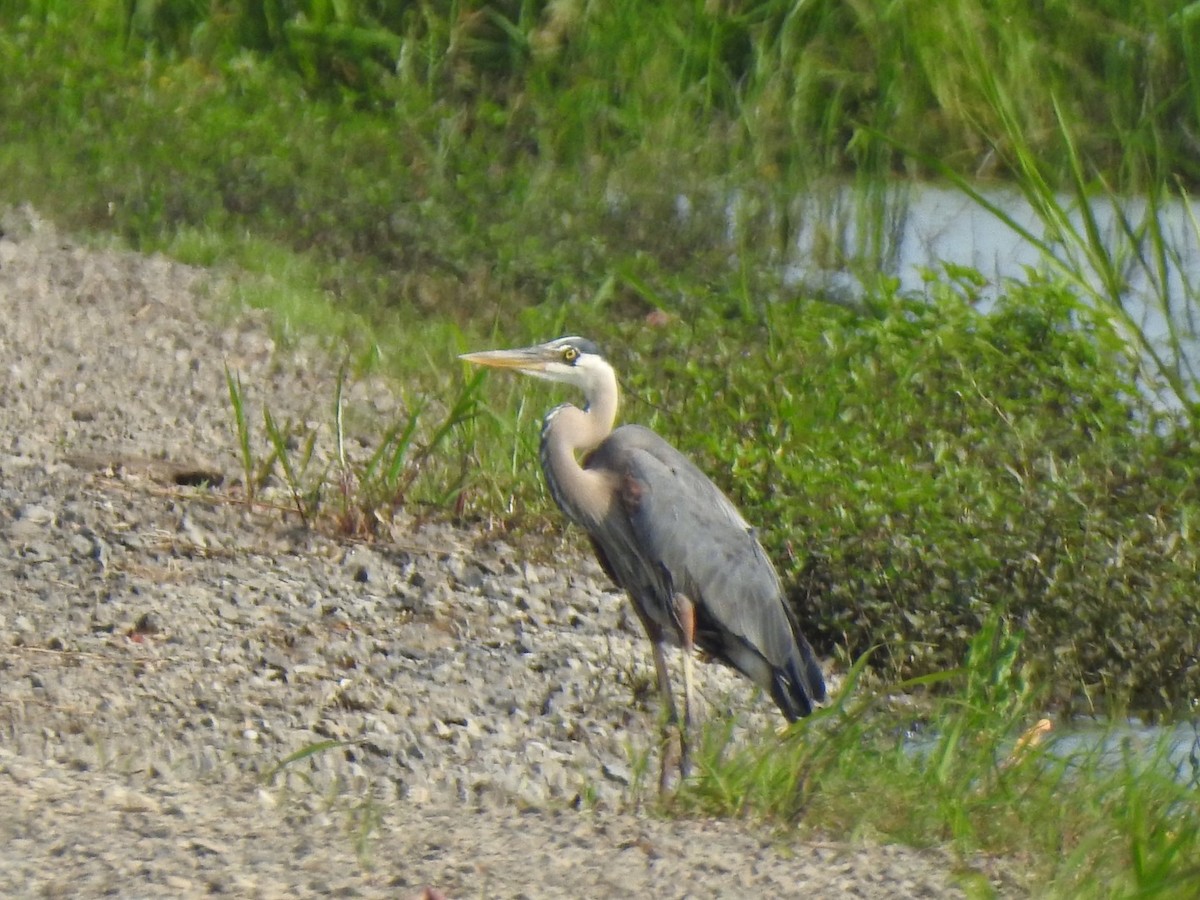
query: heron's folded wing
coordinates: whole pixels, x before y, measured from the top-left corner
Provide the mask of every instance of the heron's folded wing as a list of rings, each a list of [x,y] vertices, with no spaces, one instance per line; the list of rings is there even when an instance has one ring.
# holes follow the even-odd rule
[[[784,605],[780,583],[776,573],[749,525],[714,483],[673,447],[660,439],[660,444],[632,448],[626,458],[626,484],[622,492],[631,529],[644,555],[657,561],[668,573],[675,590],[684,593],[695,605],[700,616],[736,636],[762,655],[773,666],[784,666],[791,657],[794,644],[792,621]]]

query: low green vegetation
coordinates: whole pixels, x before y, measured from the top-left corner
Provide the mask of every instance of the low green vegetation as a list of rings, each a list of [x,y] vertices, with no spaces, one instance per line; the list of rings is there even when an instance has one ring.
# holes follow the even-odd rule
[[[1162,738],[1136,747],[1128,733],[1093,734],[1080,746],[1070,746],[1071,735],[1039,732],[1037,716],[1045,697],[1041,687],[1020,663],[1021,638],[993,615],[973,637],[961,669],[897,685],[894,693],[860,690],[856,666],[835,703],[780,735],[770,734],[751,744],[731,740],[732,724],[712,725],[696,761],[699,773],[668,802],[676,809],[707,815],[763,816],[782,825],[800,824],[871,839],[952,848],[960,853],[959,884],[972,896],[992,896],[990,879],[999,876],[1010,893],[1043,897],[1190,897],[1200,888],[1200,740],[1191,750]],[[1019,871],[994,865],[996,858],[1024,861]],[[935,685],[941,689],[935,697],[922,696]]]
[[[1059,702],[1169,711],[1197,693],[1192,626],[1200,611],[1192,589],[1200,561],[1188,537],[1199,499],[1192,473],[1200,462],[1192,437],[1172,430],[1158,438],[1154,409],[1140,397],[1134,365],[1107,324],[1093,319],[1061,284],[1012,284],[991,313],[982,315],[970,302],[977,285],[965,272],[933,278],[921,299],[882,295],[880,315],[862,318],[815,304],[768,312],[764,326],[739,327],[716,321],[672,330],[653,341],[631,334],[630,389],[667,413],[632,410],[700,459],[759,524],[818,643],[851,661],[877,643],[874,665],[896,678],[955,667],[990,610],[1002,610],[1026,631],[1025,650]]]
[[[650,424],[695,457],[760,527],[814,643],[856,677],[839,704],[782,740],[734,750],[713,733],[707,772],[681,795],[679,808],[795,819],[818,813],[830,829],[1035,858],[1038,870],[1066,896],[1089,870],[1112,876],[1119,892],[1187,895],[1198,826],[1176,784],[1137,768],[1079,767],[1042,754],[1004,769],[995,760],[1042,708],[1166,716],[1187,711],[1200,693],[1198,653],[1196,377],[1186,348],[1195,335],[1196,290],[1168,274],[1186,253],[1158,225],[1158,209],[1184,198],[1200,178],[1192,145],[1200,125],[1200,5],[1137,0],[1090,3],[725,2],[228,2],[0,0],[0,203],[29,202],[64,227],[225,271],[234,304],[270,308],[281,335],[324,334],[354,374],[373,366],[404,385],[405,418],[378,426],[371,456],[353,465],[285,422],[247,420],[244,388],[230,372],[231,444],[242,461],[247,501],[269,474],[281,479],[300,518],[360,535],[389,510],[414,503],[526,533],[562,527],[534,466],[539,417],[563,396],[526,380],[471,380],[454,358],[462,350],[518,345],[574,331],[599,340],[626,381],[625,418]],[[978,274],[949,266],[928,273],[924,291],[902,294],[880,266],[897,234],[879,209],[888,178],[937,175],[987,205],[977,176],[1009,178],[1038,212],[1040,232],[993,211],[1041,247],[1049,263],[986,302]],[[784,278],[802,228],[815,229],[818,267],[855,272],[864,295],[830,304]],[[873,681],[927,692],[931,753],[903,750],[900,719],[881,713]],[[1135,276],[1147,282],[1170,330],[1165,345],[1148,343],[1126,301]],[[805,222],[801,197],[852,196],[863,204],[856,222]],[[1122,214],[1115,244],[1087,213],[1096,196],[1144,198],[1144,215]],[[328,402],[335,442],[343,432],[341,390]],[[1003,670],[980,636],[1008,649]]]
[[[324,527],[344,536],[375,537],[390,535],[395,513],[405,508],[427,468],[435,473],[425,499],[439,511],[460,500],[468,472],[464,459],[455,478],[445,464],[432,466],[432,461],[452,452],[451,437],[459,430],[469,425],[478,412],[478,392],[484,378],[479,374],[462,385],[460,392],[437,419],[428,413],[428,401],[423,396],[396,421],[382,429],[371,427],[372,449],[361,459],[347,454],[346,406],[344,398],[347,376],[345,367],[339,372],[327,423],[278,422],[268,401],[262,408],[263,440],[256,439],[256,430],[248,415],[246,392],[238,375],[227,368],[225,374],[238,457],[241,464],[240,493],[247,507],[278,502],[262,500],[262,491],[273,478],[279,481],[288,498],[285,508],[296,515],[305,527]],[[267,454],[255,454],[259,445],[266,445]],[[332,446],[317,448],[323,436]]]

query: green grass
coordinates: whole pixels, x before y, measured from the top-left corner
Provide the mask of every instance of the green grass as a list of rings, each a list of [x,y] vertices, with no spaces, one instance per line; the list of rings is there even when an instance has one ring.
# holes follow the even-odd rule
[[[468,475],[465,460],[460,457],[459,474],[453,478],[439,458],[452,452],[450,439],[471,424],[478,411],[478,392],[483,380],[479,374],[461,384],[457,396],[443,409],[433,409],[428,397],[420,397],[379,433],[377,422],[369,425],[370,441],[366,452],[348,455],[345,392],[348,375],[344,366],[336,379],[328,426],[277,421],[268,400],[262,406],[262,435],[260,439],[247,414],[247,396],[239,375],[226,368],[229,407],[242,470],[241,495],[249,508],[259,503],[270,478],[278,477],[287,496],[289,508],[304,527],[324,527],[342,536],[375,537],[390,535],[395,513],[423,501],[443,510],[459,502]],[[412,496],[419,482],[426,492],[417,499]],[[428,479],[425,469],[434,469],[434,479]],[[264,456],[257,453],[260,446],[267,450]]]
[[[772,734],[750,742],[730,742],[731,725],[712,725],[697,760],[698,775],[667,803],[675,813],[759,817],[805,831],[954,849],[962,861],[962,886],[987,897],[987,859],[1008,860],[995,868],[1033,896],[1187,897],[1200,887],[1200,769],[1177,771],[1166,762],[1167,743],[1114,760],[1101,754],[1098,743],[1071,750],[1054,738],[1019,749],[1018,736],[1037,721],[1043,696],[1018,661],[1021,639],[993,616],[973,639],[962,669],[894,687],[894,692],[871,692],[858,684],[862,660],[833,704],[779,736]],[[953,690],[920,697],[935,680]]]
[[[1091,5],[970,0],[941,3],[491,3],[266,2],[214,4],[0,0],[0,203],[30,202],[65,228],[218,269],[231,307],[266,308],[282,341],[317,335],[347,359],[346,380],[368,369],[392,376],[403,403],[394,422],[356,420],[338,387],[319,433],[246,413],[247,402],[273,407],[230,372],[230,416],[248,498],[274,474],[297,514],[313,524],[359,535],[404,507],[529,533],[562,528],[535,467],[539,418],[564,395],[546,385],[475,377],[456,362],[457,353],[584,332],[606,348],[626,383],[625,419],[650,424],[695,457],[759,527],[815,644],[856,677],[837,705],[784,737],[737,749],[714,727],[704,774],[679,797],[677,810],[801,820],[842,836],[871,836],[1028,859],[1034,888],[1051,894],[1190,895],[1196,842],[1195,794],[1140,764],[1120,768],[1037,753],[1008,768],[998,762],[1048,703],[1068,710],[1182,713],[1200,692],[1193,633],[1197,616],[1195,374],[1181,348],[1194,335],[1195,289],[1164,277],[1179,249],[1157,230],[1155,211],[1192,191],[1200,175],[1191,143],[1200,130],[1200,5],[1114,0]],[[996,310],[981,315],[979,275],[950,267],[929,273],[925,290],[904,296],[879,268],[895,232],[883,213],[890,176],[938,174],[985,203],[977,174],[1009,178],[1041,214],[1047,273],[1002,286]],[[855,271],[870,288],[860,302],[833,306],[784,283],[782,273],[802,226],[800,197],[831,207],[850,178],[863,211],[852,259],[841,219],[825,223],[817,263]],[[1165,346],[1147,347],[1126,307],[1129,272],[1146,275],[1173,330]],[[900,739],[913,717],[878,700],[877,683],[921,695],[931,752],[913,755]],[[1146,217],[1124,216],[1115,243],[1099,233],[1089,203],[1132,194],[1146,199]],[[1177,416],[1147,403],[1148,378],[1181,401]],[[347,460],[347,433],[364,436],[365,456]]]
[[[1169,173],[1194,183],[1194,155],[1186,141],[1200,110],[1191,52],[1200,17],[1170,14],[1150,0],[1105,3],[1076,22],[1066,7],[961,0],[926,10],[918,4],[665,4],[449,4],[413,11],[376,3],[230,3],[211,16],[204,4],[133,2],[78,5],[47,0],[7,3],[0,12],[11,24],[0,47],[9,86],[0,102],[0,172],[16,191],[33,191],[60,222],[118,231],[136,245],[158,249],[190,229],[279,243],[318,256],[324,289],[360,308],[458,310],[463,319],[510,315],[535,301],[566,302],[618,271],[669,297],[677,280],[735,287],[722,237],[727,198],[737,191],[755,212],[742,217],[735,238],[755,297],[779,293],[758,265],[790,248],[795,236],[794,200],[834,172],[874,178],[900,171],[973,173],[990,159],[1007,174],[1022,172],[1011,138],[1015,130],[1057,187],[1072,185],[1077,159],[1096,167],[1115,189],[1147,190]],[[675,195],[693,199],[687,222],[675,215]],[[1077,137],[1073,149],[1060,140],[1060,120]],[[379,54],[398,54],[389,71]]]

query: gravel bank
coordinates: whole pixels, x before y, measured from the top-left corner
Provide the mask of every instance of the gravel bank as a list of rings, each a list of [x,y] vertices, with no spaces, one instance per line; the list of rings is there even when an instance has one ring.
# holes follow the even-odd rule
[[[631,799],[631,754],[652,747],[653,713],[631,704],[633,681],[650,677],[649,651],[623,602],[589,559],[570,577],[468,531],[429,525],[371,547],[306,533],[283,517],[247,513],[223,492],[180,485],[202,472],[236,478],[223,365],[237,370],[251,398],[267,398],[277,416],[325,421],[335,368],[316,350],[277,352],[259,316],[218,325],[212,315],[218,276],[158,258],[81,247],[27,211],[9,212],[0,239],[0,573],[0,894],[7,896],[188,896],[219,892],[245,897],[416,896],[429,884],[451,897],[961,896],[953,874],[959,863],[940,851],[788,841],[742,822],[657,820],[639,813]],[[710,710],[751,705],[747,685],[718,666],[700,666],[700,688]],[[364,384],[352,393],[367,412],[394,404],[384,384]],[[343,739],[357,743],[314,753],[264,780],[276,763],[317,742]]]

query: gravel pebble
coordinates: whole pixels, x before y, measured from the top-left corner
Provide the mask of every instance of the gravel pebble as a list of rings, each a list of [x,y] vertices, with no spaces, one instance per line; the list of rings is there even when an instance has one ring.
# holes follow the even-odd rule
[[[538,565],[507,543],[444,525],[398,526],[392,540],[368,546],[305,532],[283,515],[240,506],[240,473],[225,381],[225,365],[242,378],[250,422],[261,422],[264,402],[279,421],[325,422],[338,366],[313,343],[277,348],[260,313],[218,320],[211,299],[227,289],[220,275],[155,257],[81,246],[23,208],[4,212],[0,240],[0,418],[0,806],[0,894],[7,896],[302,896],[417,897],[430,885],[448,897],[964,896],[957,874],[973,865],[942,851],[800,840],[739,821],[663,820],[644,815],[632,755],[653,749],[656,708],[633,700],[652,674],[649,650],[627,610],[578,540],[555,553],[571,566]],[[736,676],[718,666],[699,666],[697,683],[709,709],[736,709],[751,729],[774,724],[773,711]],[[367,380],[350,386],[347,400],[378,419],[403,408],[386,382]],[[985,865],[1001,893],[1019,891]]]

